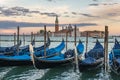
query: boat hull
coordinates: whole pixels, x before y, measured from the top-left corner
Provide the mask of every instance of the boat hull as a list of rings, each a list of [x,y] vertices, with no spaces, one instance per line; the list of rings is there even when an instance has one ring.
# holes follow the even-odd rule
[[[82,61],[79,61],[79,70],[82,72],[83,71],[96,69],[102,67],[103,63],[103,58],[96,60],[96,62],[92,63],[82,63]]]
[[[36,68],[41,69],[54,68],[55,67],[64,66],[72,63],[73,62],[73,58],[68,58],[70,59],[60,60],[56,61],[58,60],[45,60],[39,59],[35,59],[35,64],[34,64]]]
[[[8,66],[20,66],[33,65],[32,62],[33,61],[27,60],[9,60],[5,59],[7,60],[3,59],[0,59],[0,65],[1,67]]]
[[[73,63],[74,59],[74,50],[69,50],[67,51],[63,54],[61,54],[48,58],[47,57],[41,58],[36,57],[31,51],[32,62],[33,60],[33,65],[38,69],[42,69],[53,68],[63,66],[67,66]],[[78,55],[79,58],[82,53],[83,53],[84,47],[82,43],[77,44],[80,46],[77,46],[77,50],[79,50]]]
[[[114,60],[112,65],[110,65],[110,69],[115,73],[118,75],[120,75],[120,63],[119,63],[115,60]]]
[[[118,75],[120,75],[120,45],[117,39],[115,39],[114,45],[109,55],[109,63],[111,71],[112,72],[113,72]]]
[[[33,65],[31,59],[30,55],[29,57],[30,53],[31,52],[26,53],[28,52],[22,54],[21,52],[21,55],[16,55],[10,56],[12,55],[7,55],[1,54],[0,57],[0,66],[20,66],[29,65]],[[53,56],[57,56],[55,55],[61,53],[62,49],[63,50],[65,46],[64,39],[61,43],[61,45],[60,43],[57,47],[46,50],[46,52],[47,56],[52,57]],[[39,52],[37,52],[33,53],[37,56],[38,56],[42,57],[43,55],[41,54],[44,54],[44,50],[43,50]]]

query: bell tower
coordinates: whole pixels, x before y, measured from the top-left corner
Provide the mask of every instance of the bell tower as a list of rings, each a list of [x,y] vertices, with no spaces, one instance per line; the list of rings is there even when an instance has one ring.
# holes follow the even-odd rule
[[[56,14],[55,26],[55,32],[58,32],[59,31],[59,27],[58,16]]]

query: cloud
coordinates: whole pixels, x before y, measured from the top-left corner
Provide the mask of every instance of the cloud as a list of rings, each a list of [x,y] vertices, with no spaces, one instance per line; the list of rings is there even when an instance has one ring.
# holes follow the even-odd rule
[[[43,27],[44,25],[49,26],[54,26],[54,24],[50,23],[52,24],[48,23],[33,23],[27,22],[23,22],[9,21],[0,21],[0,28],[3,29],[10,29],[18,27],[16,26],[25,27]]]
[[[70,12],[74,15],[77,15],[79,13],[75,12]]]
[[[70,13],[73,15],[78,15],[76,16],[81,15],[87,17],[97,17],[99,16],[95,16],[91,14],[85,13],[73,12]],[[67,14],[67,13],[66,12],[66,14]]]
[[[92,4],[89,4],[89,6],[99,6],[99,4],[94,4],[96,3]]]
[[[51,17],[53,17],[57,15],[59,16],[61,16],[53,12],[41,12],[38,10],[32,10],[22,7],[10,7],[12,8],[4,7],[0,7],[0,15],[5,16],[25,16],[30,17],[33,15],[31,14],[45,15]]]
[[[30,12],[29,9],[27,9],[23,7],[12,7],[11,9],[15,11],[25,12],[26,13]]]
[[[24,27],[43,27],[45,25],[51,27],[55,26],[54,25],[54,23],[37,23],[23,22],[9,21],[0,21],[0,29],[13,29],[17,27],[17,26]],[[74,23],[71,25],[77,25],[78,27],[85,26],[95,26],[98,24],[94,23]],[[66,24],[60,24],[60,26],[64,26],[68,24]]]
[[[98,25],[111,24],[117,22],[119,22],[120,20],[120,14],[119,16],[120,12],[120,4],[116,3],[99,3],[99,5],[97,6],[88,6],[85,11],[86,11],[89,13],[83,12],[79,14],[83,16],[80,16],[79,20],[78,21],[82,22],[86,22],[84,21],[89,22],[94,22],[100,24]]]
[[[93,4],[89,4],[89,6],[99,6],[104,5],[105,6],[118,4],[119,3],[91,3]]]
[[[42,15],[46,15],[50,17],[55,17],[56,15],[61,16],[55,13],[50,13],[46,12],[44,13],[39,13]]]
[[[95,1],[99,1],[97,0],[92,0]]]
[[[73,23],[71,24],[72,26],[77,25],[75,26],[80,27],[93,26],[97,26],[99,24],[93,23]],[[61,24],[61,26],[65,26],[69,24]]]
[[[65,17],[71,17],[68,15],[64,15],[66,16],[62,16]]]
[[[27,14],[35,13],[39,13],[39,11],[30,11],[29,9],[22,7],[10,7],[12,8],[4,7],[0,7],[0,11],[2,15],[7,16],[27,16]]]
[[[114,5],[119,3],[102,3],[99,5],[106,5],[104,6],[110,5]]]
[[[81,27],[88,26],[97,26],[99,24],[93,23],[79,23],[81,24],[77,24],[75,25]]]
[[[64,14],[68,14],[68,12],[64,12]]]
[[[94,16],[90,14],[82,13],[79,14],[87,17],[97,17],[99,16]]]
[[[49,1],[54,1],[52,0],[46,0]]]
[[[120,11],[120,4],[115,4],[117,3],[113,4],[115,3],[111,4],[107,4],[107,2],[105,6],[105,3],[103,6],[103,4],[96,7],[92,6],[88,8],[88,12],[89,11],[92,13],[90,14],[97,15],[102,18],[107,18],[105,19],[110,18],[119,17]]]

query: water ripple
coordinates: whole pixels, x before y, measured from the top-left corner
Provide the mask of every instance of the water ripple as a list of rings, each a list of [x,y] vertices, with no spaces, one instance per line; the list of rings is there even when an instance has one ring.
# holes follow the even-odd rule
[[[16,67],[11,67],[5,68],[7,67],[2,67],[0,71],[0,80],[1,80],[6,76],[4,75],[8,75],[6,74],[14,68]]]
[[[29,70],[17,75],[14,75],[8,78],[10,80],[34,80],[39,79],[49,70],[43,70],[31,69],[33,70]]]

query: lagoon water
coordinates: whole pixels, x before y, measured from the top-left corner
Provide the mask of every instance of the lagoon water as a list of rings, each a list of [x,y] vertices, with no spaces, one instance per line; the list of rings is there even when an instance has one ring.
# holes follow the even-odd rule
[[[74,71],[74,67],[73,65],[69,65],[64,67],[59,67],[51,69],[42,69],[40,70],[36,69],[32,66],[22,66],[6,67],[0,67],[0,80],[120,80],[120,76],[117,75],[113,73],[109,70],[110,71],[106,74],[104,74],[104,72],[102,68],[97,70],[90,71],[77,73]],[[0,39],[1,39],[0,46],[12,46],[14,42],[10,40],[13,40],[13,36],[1,36]],[[92,49],[95,43],[96,39],[94,38],[89,38],[88,45],[88,50]],[[71,41],[74,41],[74,37],[69,37],[68,40],[69,41],[68,44],[68,49],[73,49],[74,43]],[[35,46],[38,46],[43,45],[43,42],[40,42],[43,41],[43,37],[36,36],[36,41],[40,41],[38,42],[35,43]],[[109,53],[112,48],[114,44],[113,41],[114,43],[114,38],[110,38],[109,41],[110,42],[109,45]],[[49,38],[53,41],[61,41],[62,39],[62,37],[51,37]],[[51,42],[50,48],[57,46],[60,42]],[[31,36],[27,36],[26,39],[25,45],[29,45],[31,43],[29,42],[31,38],[29,37]],[[78,42],[80,38],[82,42],[83,41],[84,46],[85,44],[85,39],[86,38],[82,37],[83,38],[77,37],[77,40]],[[102,44],[103,46],[104,39],[99,39],[99,40]],[[22,36],[20,37],[21,41],[23,39]],[[64,53],[66,49],[65,48],[62,52]],[[116,38],[118,39],[119,42],[120,40],[120,38]],[[65,41],[65,38],[64,39]],[[23,44],[22,45],[23,47]]]

